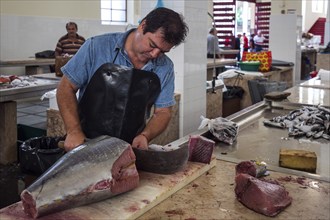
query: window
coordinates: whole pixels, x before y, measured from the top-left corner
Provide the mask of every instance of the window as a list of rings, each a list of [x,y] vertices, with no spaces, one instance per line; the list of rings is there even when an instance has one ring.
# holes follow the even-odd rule
[[[324,0],[312,0],[312,12],[317,13],[322,13],[323,11],[323,6]]]
[[[126,1],[128,0],[101,0],[101,18],[102,24],[109,24],[119,22],[119,23],[126,22],[127,22],[127,5]]]

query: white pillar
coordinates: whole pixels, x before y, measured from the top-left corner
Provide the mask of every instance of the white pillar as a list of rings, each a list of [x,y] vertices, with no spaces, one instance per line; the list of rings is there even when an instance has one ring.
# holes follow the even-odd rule
[[[185,17],[185,21],[188,25],[189,29],[188,37],[186,39],[185,43],[172,50],[168,55],[174,63],[176,80],[175,81],[175,91],[181,94],[180,107],[180,137],[184,136],[192,132],[196,131],[200,123],[200,115],[206,115],[206,82],[207,60],[206,56],[207,52],[206,48],[208,27],[212,24],[208,24],[207,13],[208,5],[205,1],[187,0],[163,0],[164,7],[169,8],[181,14]],[[143,0],[141,2],[141,15],[143,17],[156,6],[157,1]]]

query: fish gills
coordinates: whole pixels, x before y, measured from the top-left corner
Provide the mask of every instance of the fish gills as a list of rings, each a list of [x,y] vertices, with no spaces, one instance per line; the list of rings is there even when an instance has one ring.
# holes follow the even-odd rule
[[[91,140],[69,152],[65,155],[51,167],[35,182],[21,193],[21,199],[23,204],[24,212],[31,217],[36,218],[51,213],[103,200],[124,192],[128,191],[137,187],[139,182],[139,176],[135,164],[135,156],[131,146],[126,142],[117,138],[106,136],[101,136]]]

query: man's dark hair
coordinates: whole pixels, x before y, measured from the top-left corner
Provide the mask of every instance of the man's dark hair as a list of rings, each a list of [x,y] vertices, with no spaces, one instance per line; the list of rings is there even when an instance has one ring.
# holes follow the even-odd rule
[[[209,29],[209,33],[212,34],[213,34],[213,33],[215,30],[215,28],[213,27]]]
[[[78,27],[76,23],[74,22],[69,22],[66,24],[66,28],[67,30],[69,26],[74,25],[77,30],[78,30]]]
[[[189,30],[187,24],[183,21],[183,17],[179,14],[171,9],[161,7],[153,10],[144,18],[141,20],[147,22],[143,31],[144,34],[148,32],[155,33],[160,27],[160,29],[164,36],[164,40],[168,43],[172,44],[176,46],[183,42],[185,39]]]

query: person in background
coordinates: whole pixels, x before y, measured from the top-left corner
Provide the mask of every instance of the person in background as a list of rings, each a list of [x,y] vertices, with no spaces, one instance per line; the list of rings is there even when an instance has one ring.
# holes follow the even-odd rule
[[[262,51],[263,47],[263,43],[265,39],[266,38],[262,35],[262,31],[260,30],[259,29],[256,36],[254,36],[253,41],[254,39],[255,51],[257,52]]]
[[[224,43],[225,45],[225,47],[232,47],[232,46],[234,39],[232,32],[230,32],[226,38]]]
[[[249,48],[248,38],[246,37],[246,33],[243,33],[242,39],[243,47],[243,51],[247,52]]]
[[[101,135],[107,135],[125,140],[135,148],[147,149],[150,141],[165,130],[171,118],[172,107],[175,103],[174,94],[174,64],[166,53],[183,42],[189,30],[181,15],[171,9],[159,7],[151,11],[142,20],[137,28],[133,28],[123,33],[109,33],[89,38],[67,64],[61,68],[63,75],[59,83],[56,96],[59,108],[66,130],[66,138],[64,142],[65,151],[70,151],[84,142],[86,138],[94,138]],[[151,118],[146,122],[152,105],[154,106]],[[79,96],[77,101],[76,94],[79,89]]]
[[[79,49],[83,44],[85,42],[85,38],[80,35],[77,34],[78,28],[77,24],[74,22],[68,22],[66,25],[67,34],[63,36],[58,40],[55,51],[55,56],[61,56],[66,54],[68,55],[72,55],[76,54]]]
[[[241,59],[241,53],[240,55],[241,50],[240,52],[241,46],[241,39],[242,35],[241,34],[237,34],[236,38],[235,39],[234,49],[236,50],[240,50],[239,51],[236,56],[237,61],[240,61]]]
[[[253,39],[255,35],[253,34],[251,34],[249,41],[249,51],[251,52],[255,52],[255,48],[254,41]]]
[[[220,58],[219,40],[217,36],[217,32],[216,28],[212,27],[209,31],[207,38],[207,58]]]

